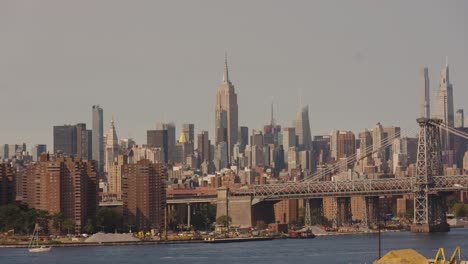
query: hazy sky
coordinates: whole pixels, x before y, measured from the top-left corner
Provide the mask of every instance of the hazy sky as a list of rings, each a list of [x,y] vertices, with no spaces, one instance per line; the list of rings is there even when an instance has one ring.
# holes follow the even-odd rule
[[[91,106],[99,103],[104,110],[106,130],[113,114],[119,138],[132,136],[140,143],[146,143],[146,130],[154,128],[157,121],[175,121],[179,135],[181,122],[194,122],[197,131],[207,128],[213,138],[215,92],[222,78],[224,52],[228,51],[230,76],[238,95],[239,124],[258,129],[270,120],[270,102],[274,100],[276,120],[283,126],[290,126],[302,94],[302,104],[310,106],[311,131],[313,135],[328,133],[333,129],[347,129],[357,132],[370,127],[379,121],[386,125],[416,128],[415,118],[419,115],[420,66],[429,66],[432,98],[437,87],[440,71],[448,55],[456,108],[467,108],[468,81],[468,1],[376,1],[237,1],[115,1],[62,1],[10,1],[0,0],[0,143],[47,143],[52,150],[52,125],[86,122],[91,128]]]

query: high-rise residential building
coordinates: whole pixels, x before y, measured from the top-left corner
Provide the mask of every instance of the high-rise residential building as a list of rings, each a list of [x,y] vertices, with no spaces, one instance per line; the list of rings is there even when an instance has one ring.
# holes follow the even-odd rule
[[[97,161],[98,167],[98,171],[103,173],[104,169],[104,128],[103,113],[103,109],[98,105],[93,105],[92,108],[92,159]]]
[[[201,131],[201,133],[196,137],[198,137],[197,150],[199,154],[200,158],[200,162],[202,163],[205,161],[211,161],[210,148],[211,143],[210,142],[208,134],[208,131]]]
[[[317,136],[314,136],[313,143],[313,148],[314,154],[317,158],[317,164],[320,165],[328,163],[329,159],[330,159],[331,141],[331,136],[329,135],[321,135]]]
[[[301,150],[311,150],[312,148],[312,139],[310,129],[309,117],[308,112],[308,106],[305,106],[300,109],[296,114],[293,123],[294,128],[295,126],[295,131],[298,138],[298,148]]]
[[[426,67],[422,69],[421,88],[421,117],[430,118],[430,89],[429,82],[428,67],[427,69]]]
[[[442,68],[439,84],[434,103],[433,113],[432,117],[440,119],[449,126],[454,127],[454,114],[453,91],[453,87],[450,82],[449,75],[449,68],[448,61],[443,69]],[[447,130],[441,130],[442,146],[442,150],[452,150],[452,138]]]
[[[16,198],[16,175],[15,170],[11,165],[10,163],[2,163],[0,160],[0,206],[14,203]]]
[[[464,123],[464,110],[462,109],[458,109],[455,114],[455,118],[454,123],[455,128],[463,128],[465,126]]]
[[[47,146],[44,144],[37,144],[33,146],[31,150],[31,156],[33,157],[33,161],[37,161],[39,156],[43,153],[46,153],[47,151]],[[1,156],[1,152],[0,154]]]
[[[52,160],[48,154],[41,154],[37,163],[29,165],[23,175],[22,180],[22,191],[23,201],[31,207],[36,209],[47,210],[51,215],[61,212],[65,219],[71,219],[75,224],[74,233],[80,233],[88,221],[96,216],[98,183],[98,174],[96,170],[96,163],[93,161],[84,161],[81,159],[73,157],[59,157]]]
[[[232,155],[232,150],[234,145],[238,140],[238,112],[237,95],[235,92],[234,87],[229,78],[228,66],[226,57],[225,61],[223,79],[217,90],[215,106],[215,122],[216,142],[218,142],[218,128],[227,128],[227,147],[229,159]]]
[[[105,171],[108,172],[108,165],[112,165],[115,161],[117,157],[119,154],[119,143],[114,123],[114,121],[112,118],[111,122],[110,127],[106,135],[105,154]]]
[[[162,233],[164,225],[164,219],[166,203],[166,189],[165,182],[167,179],[167,172],[165,166],[160,163],[153,163],[148,160],[141,160],[134,164],[128,164],[124,166],[124,171],[122,179],[124,218],[124,224],[131,227],[136,230],[148,231],[151,229],[155,229]]]
[[[238,139],[239,145],[239,151],[240,153],[244,153],[246,145],[248,145],[249,144],[248,139],[249,141],[249,136],[248,127],[244,126],[240,126],[242,127],[239,127],[239,135]]]
[[[164,163],[168,163],[168,130],[166,129],[161,129],[157,130],[148,130],[147,133],[147,147],[152,148],[159,148],[163,150],[164,154]]]
[[[71,156],[75,157],[77,154],[77,126],[73,125],[65,125],[61,126],[54,126],[53,131],[53,135],[54,153],[60,153],[66,156]]]
[[[122,177],[124,166],[128,164],[128,156],[124,155],[118,155],[115,161],[111,163],[107,164],[108,175],[107,178],[109,186],[109,192],[117,194],[119,196],[121,196],[122,190]]]
[[[283,128],[282,139],[282,143],[284,151],[284,160],[287,165],[288,162],[288,152],[291,146],[292,147],[296,147],[296,135],[295,128]]]

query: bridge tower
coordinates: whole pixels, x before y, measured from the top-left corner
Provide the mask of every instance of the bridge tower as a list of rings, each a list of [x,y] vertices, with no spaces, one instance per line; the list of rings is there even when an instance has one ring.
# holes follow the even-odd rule
[[[417,121],[420,127],[417,154],[416,174],[414,188],[414,217],[413,224],[411,228],[411,232],[449,232],[449,227],[446,221],[446,208],[444,193],[431,193],[430,188],[434,185],[432,176],[439,176],[443,175],[441,148],[440,145],[440,131],[437,125],[443,121],[439,119],[419,118]]]

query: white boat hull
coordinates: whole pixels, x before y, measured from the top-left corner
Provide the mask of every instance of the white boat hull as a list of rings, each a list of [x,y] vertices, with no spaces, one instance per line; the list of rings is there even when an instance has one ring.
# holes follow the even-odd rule
[[[29,252],[34,253],[49,252],[51,249],[51,247],[40,247],[38,248],[29,248]]]

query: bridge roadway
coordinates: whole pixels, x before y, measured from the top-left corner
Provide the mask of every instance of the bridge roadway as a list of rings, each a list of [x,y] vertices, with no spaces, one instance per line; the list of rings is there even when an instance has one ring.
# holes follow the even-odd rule
[[[403,177],[399,178],[373,179],[360,180],[338,181],[303,182],[260,185],[256,185],[249,188],[243,188],[232,190],[230,196],[251,196],[255,199],[266,201],[271,200],[304,199],[309,199],[327,197],[371,196],[392,195],[398,195],[409,194],[417,191],[417,187],[415,183],[415,177]],[[455,176],[435,176],[430,188],[430,192],[436,193],[441,192],[468,191],[468,175],[459,175]]]

